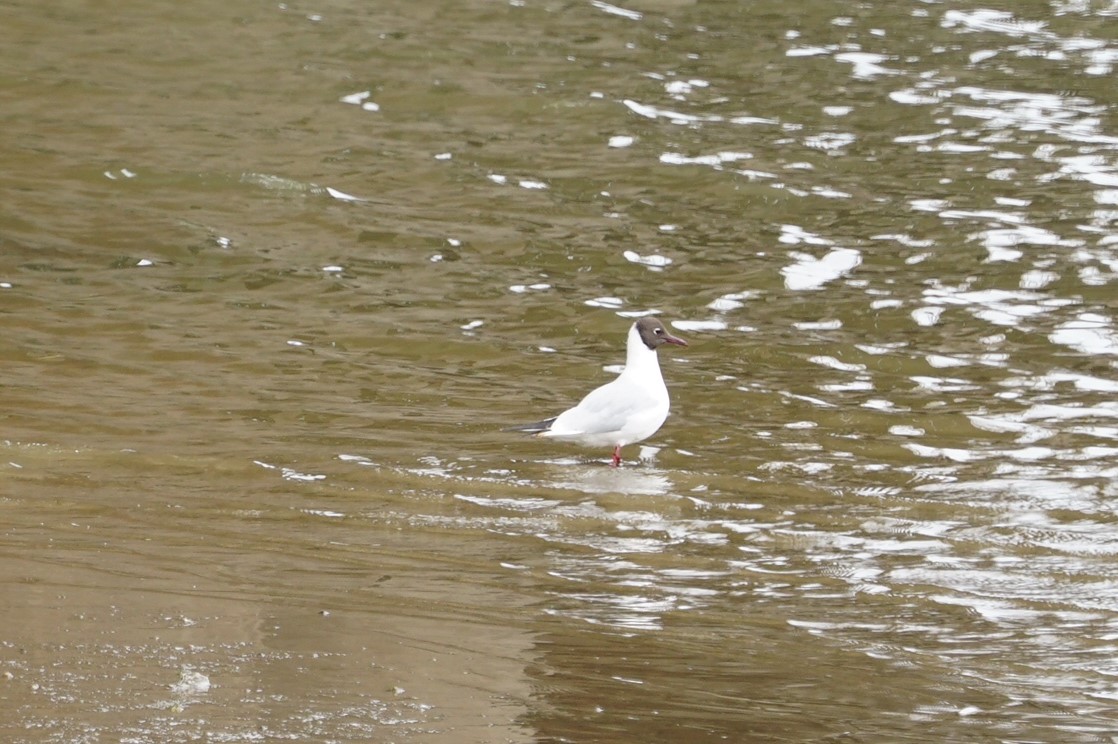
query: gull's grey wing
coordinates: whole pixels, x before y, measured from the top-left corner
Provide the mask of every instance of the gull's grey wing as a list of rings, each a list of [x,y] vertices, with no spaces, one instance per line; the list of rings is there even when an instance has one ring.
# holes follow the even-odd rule
[[[621,430],[634,414],[646,406],[655,404],[655,400],[642,388],[625,385],[620,378],[590,392],[578,405],[558,416],[552,424],[550,431],[555,436],[593,435],[613,433]]]

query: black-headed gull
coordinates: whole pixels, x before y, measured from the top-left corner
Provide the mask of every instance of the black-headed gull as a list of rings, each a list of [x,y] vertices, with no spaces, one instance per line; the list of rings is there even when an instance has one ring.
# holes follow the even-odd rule
[[[595,447],[610,446],[614,447],[612,464],[615,468],[621,461],[621,447],[642,441],[653,435],[667,419],[670,405],[669,395],[662,376],[658,360],[657,349],[666,343],[687,347],[687,342],[670,334],[660,320],[646,316],[636,321],[628,332],[626,364],[623,371],[616,379],[590,392],[575,406],[552,418],[508,429]]]

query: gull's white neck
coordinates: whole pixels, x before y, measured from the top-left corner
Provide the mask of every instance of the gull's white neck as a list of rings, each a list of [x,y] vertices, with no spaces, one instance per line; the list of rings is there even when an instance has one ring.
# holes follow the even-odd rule
[[[662,385],[662,377],[656,351],[648,348],[643,342],[635,324],[629,330],[627,341],[627,353],[625,369],[622,373],[626,376],[634,376],[647,380],[660,380]]]

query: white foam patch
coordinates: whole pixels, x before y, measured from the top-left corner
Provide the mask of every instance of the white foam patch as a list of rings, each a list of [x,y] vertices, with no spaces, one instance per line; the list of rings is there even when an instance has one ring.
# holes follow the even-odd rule
[[[1057,327],[1047,338],[1054,343],[1069,347],[1088,355],[1118,355],[1118,336],[1112,326],[1109,318],[1095,313],[1082,313],[1073,321],[1067,322]]]
[[[1019,285],[1021,289],[1030,290],[1035,290],[1044,288],[1059,279],[1059,274],[1053,271],[1041,270],[1031,270],[1024,273],[1019,280]]]
[[[671,258],[657,254],[652,254],[643,256],[632,250],[627,250],[623,252],[623,257],[630,262],[646,266],[655,271],[661,271],[674,262]]]
[[[367,200],[330,187],[326,187],[325,190],[330,196],[337,200],[351,202],[363,202]]]
[[[889,433],[890,433],[896,436],[913,437],[919,437],[924,436],[926,432],[923,428],[906,425],[894,425],[889,428]]]
[[[814,356],[809,358],[810,362],[836,370],[848,372],[860,372],[865,370],[866,366],[862,364],[855,364],[845,363],[831,356]]]
[[[721,168],[724,164],[752,158],[752,154],[741,152],[723,151],[708,155],[688,156],[675,152],[666,152],[660,155],[660,163],[675,165],[704,165],[713,167],[717,169]]]
[[[847,274],[861,264],[862,256],[859,251],[847,248],[835,248],[820,259],[808,254],[797,253],[791,254],[797,262],[781,269],[786,288],[793,290],[814,290]]]
[[[707,307],[718,312],[727,312],[738,309],[744,306],[744,301],[757,297],[760,293],[756,291],[742,291],[744,292],[730,293],[723,295],[709,303]]]
[[[623,306],[624,302],[621,298],[613,297],[600,297],[585,301],[585,304],[592,307],[599,307],[613,309],[619,308]]]
[[[934,305],[963,306],[976,317],[997,325],[1010,326],[1018,326],[1025,319],[1048,312],[1057,307],[1073,303],[1073,300],[1053,299],[1039,293],[1021,290],[1005,290],[999,289],[975,290],[938,286],[924,290],[924,294],[928,303]]]
[[[683,331],[717,331],[726,330],[728,326],[727,322],[716,320],[676,320],[671,323],[673,327]]]
[[[722,117],[713,115],[703,116],[688,114],[641,103],[630,99],[626,99],[621,102],[634,113],[640,116],[651,119],[664,118],[675,124],[687,125],[705,121],[713,122],[722,121]]]
[[[837,330],[842,328],[843,324],[841,320],[833,319],[835,320],[815,321],[807,321],[794,323],[793,326],[799,330]]]
[[[601,11],[605,13],[636,21],[642,20],[643,16],[641,12],[627,9],[604,2],[601,0],[591,0],[591,5]]]

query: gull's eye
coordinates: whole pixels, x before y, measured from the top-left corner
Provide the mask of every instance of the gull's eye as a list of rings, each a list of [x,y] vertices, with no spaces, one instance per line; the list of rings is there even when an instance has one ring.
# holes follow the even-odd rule
[[[654,332],[654,333],[658,335],[662,335],[663,333],[663,329],[661,328],[656,328]]]

